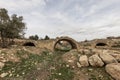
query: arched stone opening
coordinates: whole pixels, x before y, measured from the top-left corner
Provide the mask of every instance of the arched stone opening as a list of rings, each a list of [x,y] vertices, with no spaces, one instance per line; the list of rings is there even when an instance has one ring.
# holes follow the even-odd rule
[[[77,49],[77,46],[75,42],[73,42],[75,41],[70,39],[66,39],[62,38],[64,39],[60,39],[57,41],[56,42],[54,46],[54,50],[67,51],[71,50],[72,49]],[[64,49],[59,49],[58,50],[57,45],[64,46],[65,46]]]
[[[35,44],[31,42],[27,42],[22,45],[24,46],[28,46],[35,47]]]

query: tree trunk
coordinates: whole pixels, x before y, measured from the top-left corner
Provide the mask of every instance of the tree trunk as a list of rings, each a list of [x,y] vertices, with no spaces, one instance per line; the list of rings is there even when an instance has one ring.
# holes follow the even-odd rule
[[[7,47],[4,35],[4,33],[5,32],[1,31],[1,38],[2,48],[6,48]]]

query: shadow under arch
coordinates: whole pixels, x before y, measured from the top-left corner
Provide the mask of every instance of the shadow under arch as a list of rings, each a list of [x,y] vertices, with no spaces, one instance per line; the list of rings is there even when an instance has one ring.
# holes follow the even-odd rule
[[[105,43],[97,43],[96,46],[107,46],[107,44]]]
[[[95,48],[107,48],[108,46],[109,45],[103,42],[98,42],[97,44],[96,42]]]
[[[35,44],[32,42],[27,42],[22,45],[24,46],[28,46],[35,47]]]
[[[56,46],[58,43],[59,45],[61,41],[65,41],[69,43],[71,45],[71,49],[78,49],[77,44],[77,42],[71,38],[67,37],[61,37],[63,38],[59,38],[55,43],[54,46],[54,50],[56,50]]]

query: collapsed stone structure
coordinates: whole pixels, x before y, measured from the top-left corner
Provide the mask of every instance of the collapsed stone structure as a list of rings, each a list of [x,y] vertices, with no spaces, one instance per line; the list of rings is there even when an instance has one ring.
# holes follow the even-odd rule
[[[72,47],[72,49],[79,49],[79,45],[78,42],[73,39],[69,37],[60,37],[56,39],[44,40],[37,40],[39,41],[31,40],[18,40],[14,41],[16,42],[16,45],[23,46],[32,46],[42,48],[46,48],[50,50],[54,51],[57,44],[58,43],[61,41],[67,41]]]
[[[78,42],[73,39],[69,37],[59,37],[61,38],[57,38],[55,42],[53,49],[54,47],[54,51],[58,42],[59,43],[61,41],[66,41],[71,45],[72,49],[79,49],[79,47]]]
[[[67,64],[68,65],[73,68],[75,68],[76,67],[81,69],[84,68],[86,69],[91,67],[94,68],[104,68],[104,71],[108,73],[108,74],[112,76],[112,78],[115,78],[112,80],[116,79],[114,80],[120,80],[120,52],[115,50],[107,50],[103,49],[105,50],[99,49],[100,50],[96,49],[94,50],[88,49],[80,49],[79,51],[75,50],[72,50],[64,54],[62,58],[63,58],[63,59]]]
[[[75,40],[69,37],[59,37],[55,39],[45,40],[37,40],[39,41],[31,40],[18,40],[14,41],[16,42],[16,45],[25,46],[32,46],[42,48],[46,48],[50,50],[54,51],[57,44],[58,43],[61,41],[67,41],[72,47],[72,49],[77,49],[78,50],[82,48],[85,49],[92,49],[96,48],[101,49],[118,49],[119,51],[119,47],[120,45],[116,44],[120,42],[120,39],[97,39],[89,41],[83,42],[78,42]]]
[[[72,46],[73,52],[69,53],[71,52],[65,53],[68,55],[65,55],[63,60],[67,62],[71,66],[72,66],[74,69],[75,65],[80,68],[83,67],[90,67],[88,66],[97,67],[104,67],[104,65],[107,73],[111,75],[114,79],[119,80],[120,80],[120,68],[119,70],[120,64],[120,51],[119,53],[120,47],[120,39],[98,39],[90,41],[80,42],[78,42],[73,39],[69,37],[60,37],[56,39],[44,40],[37,40],[39,41],[31,40],[18,40],[14,41],[17,43],[15,43],[16,47],[17,45],[25,47],[37,47],[38,49],[41,48],[46,48],[52,51],[54,51],[57,44],[62,41],[66,41]],[[4,59],[0,64],[1,66],[0,65],[1,69],[4,65]],[[76,54],[77,56],[79,59],[76,58]],[[117,76],[115,75],[117,72]],[[38,50],[35,51],[39,52]]]

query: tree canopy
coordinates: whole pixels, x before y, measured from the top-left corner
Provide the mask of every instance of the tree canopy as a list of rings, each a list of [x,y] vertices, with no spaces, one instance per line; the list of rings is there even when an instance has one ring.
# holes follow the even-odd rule
[[[33,35],[28,37],[30,38],[28,39],[37,40],[39,39],[38,35]]]
[[[14,14],[11,16],[8,15],[8,11],[4,8],[1,8],[0,11],[0,31],[1,41],[2,47],[5,47],[9,45],[10,42],[11,44],[11,40],[12,42],[14,38],[20,38],[24,36],[22,35],[26,34],[24,32],[26,28],[25,23],[23,21],[23,16],[17,16],[17,14]]]
[[[44,39],[45,40],[49,40],[50,39],[48,35],[46,35]]]

